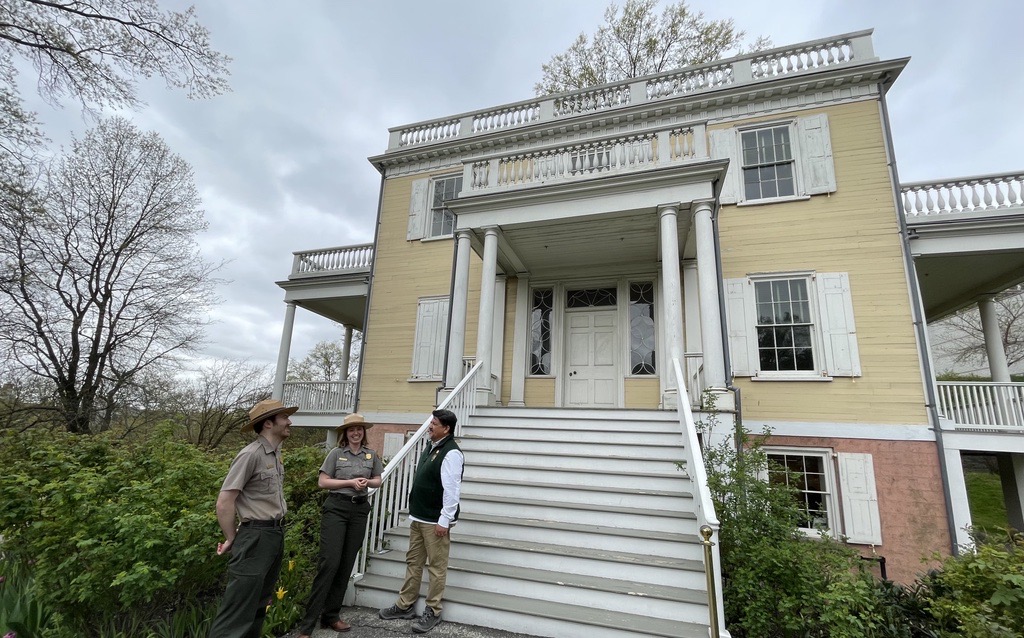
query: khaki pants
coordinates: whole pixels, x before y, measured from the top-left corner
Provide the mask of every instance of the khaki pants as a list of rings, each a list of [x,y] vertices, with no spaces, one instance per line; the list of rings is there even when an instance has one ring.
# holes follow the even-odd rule
[[[410,608],[417,602],[421,585],[424,562],[428,565],[429,579],[426,603],[439,617],[442,610],[442,600],[445,588],[450,546],[450,533],[442,538],[434,534],[435,524],[411,521],[409,547],[406,557],[407,570],[405,581],[399,594],[398,605],[403,608]]]

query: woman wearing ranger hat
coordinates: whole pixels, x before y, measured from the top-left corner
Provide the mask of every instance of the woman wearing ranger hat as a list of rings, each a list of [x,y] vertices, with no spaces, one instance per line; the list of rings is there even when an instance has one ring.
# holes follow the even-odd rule
[[[304,615],[298,626],[299,638],[309,638],[319,618],[323,626],[339,632],[349,631],[352,627],[340,618],[340,611],[357,554],[363,544],[370,507],[367,488],[380,487],[383,466],[378,453],[364,446],[366,431],[374,425],[366,422],[360,414],[350,414],[338,429],[339,443],[327,456],[319,471],[318,487],[331,491],[323,505],[319,555],[316,574]]]

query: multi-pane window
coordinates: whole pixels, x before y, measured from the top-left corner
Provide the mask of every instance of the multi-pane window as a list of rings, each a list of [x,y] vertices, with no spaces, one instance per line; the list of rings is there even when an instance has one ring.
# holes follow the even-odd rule
[[[795,166],[790,130],[787,125],[741,132],[742,171],[746,201],[795,195],[796,189],[794,174]]]
[[[456,198],[462,189],[462,175],[458,175],[433,180],[429,218],[430,231],[427,236],[432,237],[446,236],[453,234],[454,226],[454,214],[445,206],[445,202]]]
[[[551,371],[551,343],[553,296],[553,289],[536,289],[532,291],[531,311],[530,375],[549,375]]]
[[[754,282],[757,319],[756,331],[759,366],[760,371],[815,371],[812,341],[813,323],[811,317],[807,278],[759,281]]]
[[[649,282],[637,282],[629,284],[629,320],[630,342],[630,359],[631,375],[652,375],[656,373],[655,362],[655,330],[654,285]]]
[[[802,513],[799,527],[808,530],[835,529],[835,525],[831,520],[832,482],[828,456],[824,453],[815,454],[780,452],[769,452],[767,453],[768,463],[768,479],[772,484],[786,485],[793,489]]]

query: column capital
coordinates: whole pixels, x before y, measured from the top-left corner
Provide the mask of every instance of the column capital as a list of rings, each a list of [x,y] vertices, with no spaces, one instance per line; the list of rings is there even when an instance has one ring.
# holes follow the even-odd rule
[[[709,212],[713,212],[715,203],[714,200],[695,200],[692,204],[692,210],[696,213],[705,211]]]
[[[672,203],[657,205],[657,210],[660,218],[669,215],[677,215],[680,207],[680,202]]]
[[[455,232],[456,238],[457,240],[466,239],[471,239],[471,231],[468,229],[460,229]]]
[[[485,236],[497,236],[499,233],[499,226],[487,226],[480,229],[484,231]]]

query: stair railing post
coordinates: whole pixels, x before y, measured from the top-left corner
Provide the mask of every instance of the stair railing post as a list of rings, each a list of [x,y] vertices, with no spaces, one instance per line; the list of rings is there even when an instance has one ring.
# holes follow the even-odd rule
[[[703,548],[708,597],[710,629],[711,638],[716,638],[720,636],[718,607],[716,588],[716,581],[712,548],[714,544],[711,540],[714,530],[707,524],[700,526],[699,531],[702,538],[701,544]]]

